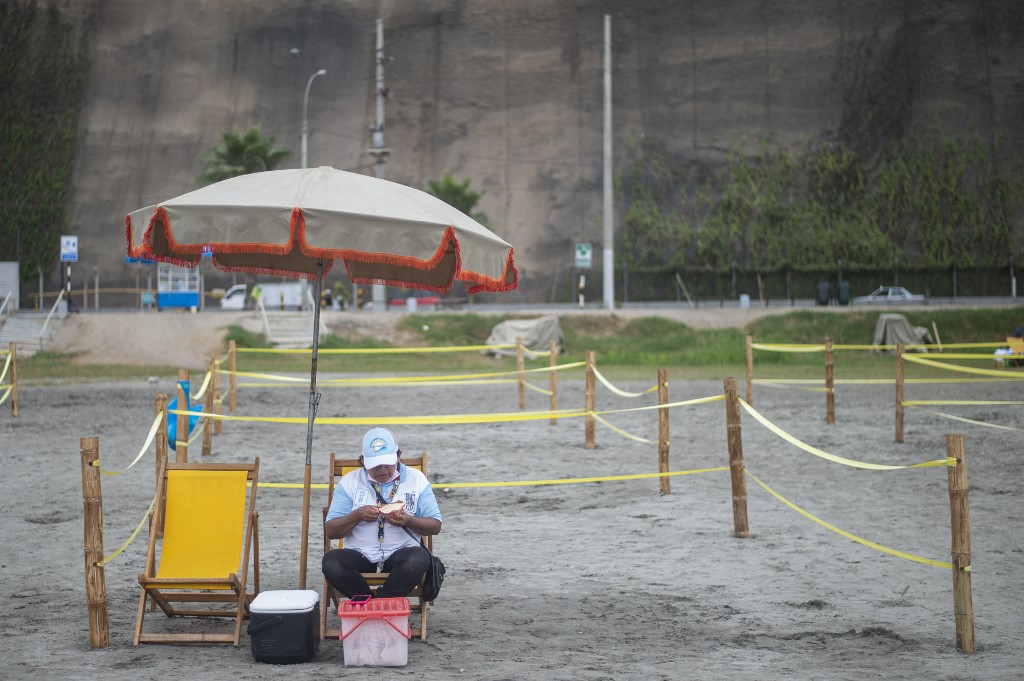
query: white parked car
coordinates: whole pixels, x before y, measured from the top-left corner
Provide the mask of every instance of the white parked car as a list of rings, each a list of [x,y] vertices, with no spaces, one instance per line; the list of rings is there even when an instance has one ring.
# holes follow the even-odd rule
[[[902,287],[896,286],[881,286],[870,294],[866,296],[861,296],[853,298],[853,304],[892,303],[916,303],[925,302],[926,299],[924,295],[911,293]]]

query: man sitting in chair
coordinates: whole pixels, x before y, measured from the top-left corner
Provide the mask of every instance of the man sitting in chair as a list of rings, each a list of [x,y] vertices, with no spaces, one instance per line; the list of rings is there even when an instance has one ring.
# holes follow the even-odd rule
[[[325,533],[329,539],[344,539],[343,548],[329,551],[323,556],[322,567],[325,577],[332,587],[345,596],[369,595],[379,597],[405,597],[419,584],[430,563],[430,554],[420,543],[421,536],[437,535],[441,530],[442,519],[432,487],[423,473],[400,463],[401,452],[391,431],[384,428],[373,428],[363,436],[361,461],[363,468],[345,474],[338,483],[326,518]],[[361,573],[386,572],[390,574],[375,594]],[[390,512],[381,512],[381,507],[401,503]]]

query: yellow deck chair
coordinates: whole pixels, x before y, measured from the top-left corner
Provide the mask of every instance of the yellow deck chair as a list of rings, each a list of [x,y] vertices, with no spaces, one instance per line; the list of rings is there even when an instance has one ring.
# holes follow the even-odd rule
[[[321,620],[321,638],[331,637],[336,638],[340,635],[340,623],[336,626],[328,627],[328,610],[332,611],[336,620],[339,602],[343,597],[324,578],[320,612]],[[336,479],[354,470],[362,468],[357,458],[338,459],[333,452],[330,458],[330,473],[328,479],[328,496],[327,505],[323,509],[324,523],[333,497]],[[414,617],[418,613],[419,625],[411,624],[410,629],[411,636],[425,640],[427,629],[427,605],[433,605],[421,599],[422,585],[414,588],[409,595],[411,613]],[[401,464],[419,470],[426,475],[427,471],[427,451],[418,457],[402,457]],[[385,581],[390,573],[361,573],[371,587],[381,586]],[[331,542],[324,532],[324,554],[333,548],[342,548],[344,541],[338,540],[336,547],[332,547]],[[423,545],[433,553],[433,536],[427,536],[422,539]]]
[[[145,568],[138,578],[141,588],[134,643],[239,643],[242,623],[251,602],[259,592],[258,515],[255,509],[259,464],[258,458],[252,463],[166,463],[161,470],[157,490],[157,502],[150,524],[150,536]],[[143,633],[143,620],[149,598],[170,617],[183,616],[235,619],[233,632]],[[253,560],[253,593],[246,593],[250,552]],[[156,534],[162,522],[164,527],[162,543]],[[181,608],[181,603],[199,604],[203,607]],[[161,547],[157,565],[157,544]]]
[[[1021,361],[1024,361],[1024,338],[1018,337],[1006,337],[1007,345],[1013,354],[1009,356],[1003,356],[1004,362],[1003,366],[1018,366]]]

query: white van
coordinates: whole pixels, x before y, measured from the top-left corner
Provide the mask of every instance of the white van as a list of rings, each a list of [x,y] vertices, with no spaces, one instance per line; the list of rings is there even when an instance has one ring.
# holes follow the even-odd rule
[[[256,284],[260,290],[260,296],[267,310],[289,309],[294,310],[303,308],[303,293],[305,286],[303,282],[286,282],[282,283],[262,283]],[[244,284],[239,284],[229,288],[219,302],[222,310],[241,310],[245,309],[246,300],[250,289]]]

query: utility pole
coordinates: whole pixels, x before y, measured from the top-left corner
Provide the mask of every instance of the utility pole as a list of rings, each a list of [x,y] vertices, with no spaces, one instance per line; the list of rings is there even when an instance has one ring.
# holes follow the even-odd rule
[[[613,231],[612,152],[611,43],[611,15],[605,15],[604,28],[604,131],[603,172],[603,296],[604,308],[609,310],[614,309],[614,272]]]
[[[372,143],[369,153],[375,157],[375,177],[385,180],[385,163],[390,151],[386,146],[384,140],[384,106],[387,93],[384,78],[384,67],[387,60],[384,53],[383,22],[379,18],[376,22],[376,49],[375,53],[376,71],[376,119],[375,124],[372,128]],[[387,307],[386,292],[386,287],[382,285],[372,285],[372,292],[373,310],[380,312],[386,311]]]

